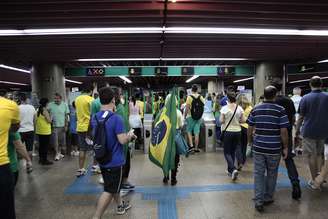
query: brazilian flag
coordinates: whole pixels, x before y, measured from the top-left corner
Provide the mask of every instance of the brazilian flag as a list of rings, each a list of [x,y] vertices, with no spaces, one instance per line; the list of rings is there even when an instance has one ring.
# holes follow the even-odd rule
[[[154,128],[153,126],[151,141],[149,149],[149,157],[151,161],[162,169],[165,176],[168,176],[170,170],[174,169],[175,165],[176,146],[175,143],[176,128],[177,116],[176,109],[177,111],[176,104],[176,89],[173,90],[169,99],[159,114],[156,118],[154,122]]]

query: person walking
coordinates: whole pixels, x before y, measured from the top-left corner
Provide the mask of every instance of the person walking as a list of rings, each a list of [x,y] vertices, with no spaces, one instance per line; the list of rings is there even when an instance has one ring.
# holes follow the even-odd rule
[[[32,159],[33,148],[34,144],[34,135],[35,135],[34,131],[36,116],[36,112],[35,108],[31,105],[27,103],[27,98],[25,93],[22,93],[19,95],[21,103],[19,106],[20,116],[20,127],[18,131],[21,137],[21,140],[25,145],[31,159]]]
[[[134,129],[134,131],[138,139],[136,142],[137,143],[135,147],[137,149],[141,149],[141,145],[142,143],[140,141],[142,132],[141,131],[142,125],[142,121],[141,117],[140,108],[135,97],[133,96],[132,95],[129,105],[129,124],[132,129]]]
[[[236,96],[235,92],[229,91],[227,94],[228,104],[221,109],[220,119],[222,136],[221,139],[223,138],[224,155],[227,163],[227,173],[231,176],[232,180],[236,180],[238,175],[238,171],[235,166],[235,162],[236,152],[237,148],[240,147],[241,133],[241,128],[240,124],[246,121],[243,114],[244,112],[242,108],[236,104]],[[240,164],[243,162],[239,159],[238,162]]]
[[[79,154],[79,168],[76,175],[78,177],[82,176],[86,174],[85,164],[87,152],[91,150],[91,148],[87,142],[87,137],[90,135],[91,131],[90,126],[91,108],[91,104],[94,99],[91,97],[92,91],[92,89],[88,87],[85,87],[81,95],[76,98],[75,101],[77,120],[77,130],[79,142],[80,151]]]
[[[274,202],[274,195],[277,179],[279,165],[282,153],[285,160],[288,156],[288,129],[290,126],[287,115],[284,108],[275,103],[275,101],[277,90],[274,86],[269,86],[264,89],[264,100],[262,104],[256,106],[251,112],[248,118],[247,122],[249,126],[248,131],[248,144],[253,146],[254,174],[254,189],[255,195],[254,199],[255,205],[255,209],[260,212],[264,212],[264,205],[268,205]]]
[[[46,98],[41,98],[39,103],[40,105],[37,111],[36,128],[36,133],[38,137],[39,141],[39,164],[44,165],[51,165],[54,163],[50,161],[49,161],[47,157],[48,153],[48,147],[50,143],[51,129],[51,124],[52,120],[49,112],[47,109],[48,104],[49,100]]]
[[[311,179],[308,183],[310,187],[320,171],[323,162],[322,158],[324,153],[324,143],[328,136],[328,116],[327,112],[328,106],[328,95],[321,90],[322,86],[322,79],[318,76],[313,76],[310,81],[311,92],[302,98],[299,107],[299,118],[297,122],[296,129],[296,138],[299,138],[300,134],[301,134],[303,138],[302,142],[304,153],[307,157],[310,171],[311,175]]]
[[[54,160],[57,161],[65,157],[64,156],[63,152],[66,148],[66,132],[68,129],[68,122],[69,110],[68,106],[64,101],[63,103],[62,96],[58,93],[56,93],[54,97],[54,101],[50,103],[49,103],[48,107],[50,114],[52,118],[52,142],[54,146],[55,152],[55,156]]]
[[[8,154],[8,146],[9,132],[10,130],[16,132],[19,127],[19,109],[16,103],[12,101],[5,98],[6,92],[5,90],[0,90],[0,116],[1,120],[0,125],[0,186],[0,206],[1,218],[12,219],[16,219],[15,210],[14,187],[14,179],[10,167],[10,160]]]
[[[279,80],[275,80],[272,84],[277,90],[278,94],[275,99],[275,103],[283,107],[284,107],[286,113],[289,121],[290,125],[288,128],[288,156],[285,160],[285,164],[288,172],[288,176],[290,180],[292,187],[292,198],[296,200],[300,199],[301,197],[301,192],[299,176],[296,166],[294,162],[293,157],[295,157],[295,154],[293,152],[293,134],[292,134],[294,123],[295,125],[295,114],[296,112],[293,101],[287,97],[283,95],[282,94],[282,82]]]
[[[121,182],[122,184],[123,167],[125,163],[125,159],[123,149],[123,144],[126,144],[136,137],[132,132],[126,133],[124,127],[124,123],[122,117],[114,113],[115,109],[115,95],[113,91],[110,87],[104,87],[99,90],[99,95],[102,106],[102,110],[95,115],[92,120],[92,127],[96,130],[99,124],[97,121],[103,121],[104,123],[106,134],[106,145],[107,150],[111,151],[111,160],[104,163],[100,164],[101,171],[104,181],[104,191],[101,195],[98,201],[96,211],[92,219],[100,219],[108,206],[114,198],[117,205],[116,213],[119,215],[123,215],[131,206],[128,202],[122,201],[120,196]]]
[[[189,144],[189,152],[196,152],[196,153],[200,152],[199,148],[199,137],[200,129],[202,118],[204,111],[204,107],[205,101],[203,97],[198,93],[198,89],[197,85],[192,85],[192,89],[191,87],[192,93],[187,98],[186,103],[186,107],[185,118],[187,125],[187,132]],[[193,144],[193,136],[194,134],[195,141]]]
[[[79,143],[78,140],[77,127],[77,123],[76,110],[75,101],[72,102],[72,107],[70,111],[70,115],[69,117],[70,119],[69,124],[69,128],[71,144],[72,152],[71,150],[71,155],[74,156],[79,156],[79,151],[78,147]]]
[[[236,153],[237,153],[238,167],[239,172],[245,164],[246,162],[247,145],[248,143],[247,137],[247,133],[248,125],[246,121],[242,123],[241,124],[241,138],[240,147],[238,147]],[[244,112],[243,115],[244,115],[244,119],[247,120],[248,117],[253,108],[252,107],[250,102],[246,96],[242,94],[240,94],[238,98],[238,105],[241,106]]]

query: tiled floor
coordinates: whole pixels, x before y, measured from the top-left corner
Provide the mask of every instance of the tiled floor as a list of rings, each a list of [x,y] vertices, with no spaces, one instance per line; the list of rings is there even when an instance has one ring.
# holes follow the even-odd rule
[[[322,192],[314,192],[304,187],[302,201],[295,201],[291,199],[289,183],[283,165],[279,175],[278,190],[275,197],[276,201],[272,206],[266,208],[266,213],[260,214],[254,211],[252,199],[253,193],[252,164],[251,159],[240,175],[236,183],[232,183],[225,173],[226,164],[222,152],[215,153],[202,153],[186,158],[182,158],[181,166],[178,175],[178,183],[177,187],[163,186],[161,173],[160,169],[151,163],[146,155],[136,153],[132,159],[132,168],[129,180],[137,186],[136,191],[126,196],[133,206],[125,216],[116,216],[113,203],[108,209],[104,218],[162,219],[188,219],[259,218],[302,218],[307,219],[328,218],[328,195],[327,188]],[[91,218],[94,212],[97,199],[101,187],[97,183],[97,176],[87,176],[83,179],[76,180],[75,173],[78,158],[66,158],[62,161],[56,162],[52,167],[42,167],[35,163],[35,171],[28,176],[22,168],[16,190],[16,210],[18,219],[49,219],[56,218],[78,219]],[[304,182],[308,177],[308,171],[301,158],[296,158],[297,165]]]

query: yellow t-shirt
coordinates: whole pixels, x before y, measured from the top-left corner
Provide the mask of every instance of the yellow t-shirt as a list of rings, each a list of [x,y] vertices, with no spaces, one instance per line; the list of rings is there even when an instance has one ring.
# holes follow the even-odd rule
[[[136,101],[136,102],[139,107],[140,111],[140,114],[141,118],[144,118],[144,102],[139,100]]]
[[[190,96],[188,96],[186,102],[187,105],[189,105],[190,109],[188,113],[187,117],[191,117],[191,109],[193,98]],[[193,93],[192,96],[195,96],[193,97],[197,98],[201,95],[197,93]],[[201,96],[200,98],[203,103],[205,104],[205,99]]]
[[[94,99],[91,96],[83,94],[76,98],[75,103],[76,107],[77,123],[77,132],[87,132],[89,127],[90,122],[90,118],[91,112],[90,113],[91,108],[91,104]]]
[[[9,163],[8,150],[7,144],[8,145],[9,132],[11,125],[11,124],[15,124],[19,123],[19,109],[16,103],[12,101],[2,97],[0,97],[0,116],[1,120],[0,125],[0,165],[4,165]]]
[[[49,123],[45,117],[45,116],[40,113],[40,114],[41,115],[37,116],[36,123],[36,134],[41,135],[51,135],[51,123]]]
[[[253,108],[251,106],[247,107],[244,111],[244,117],[247,121],[247,119]],[[248,124],[246,123],[242,123],[241,126],[247,129],[248,129]]]

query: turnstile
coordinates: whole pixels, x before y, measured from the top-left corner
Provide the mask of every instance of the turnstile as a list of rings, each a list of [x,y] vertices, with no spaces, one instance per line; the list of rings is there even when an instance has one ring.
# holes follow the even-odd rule
[[[144,128],[143,132],[144,142],[144,153],[147,154],[149,152],[149,148],[151,140],[152,125],[153,119],[153,115],[151,114],[145,114],[144,117]]]

